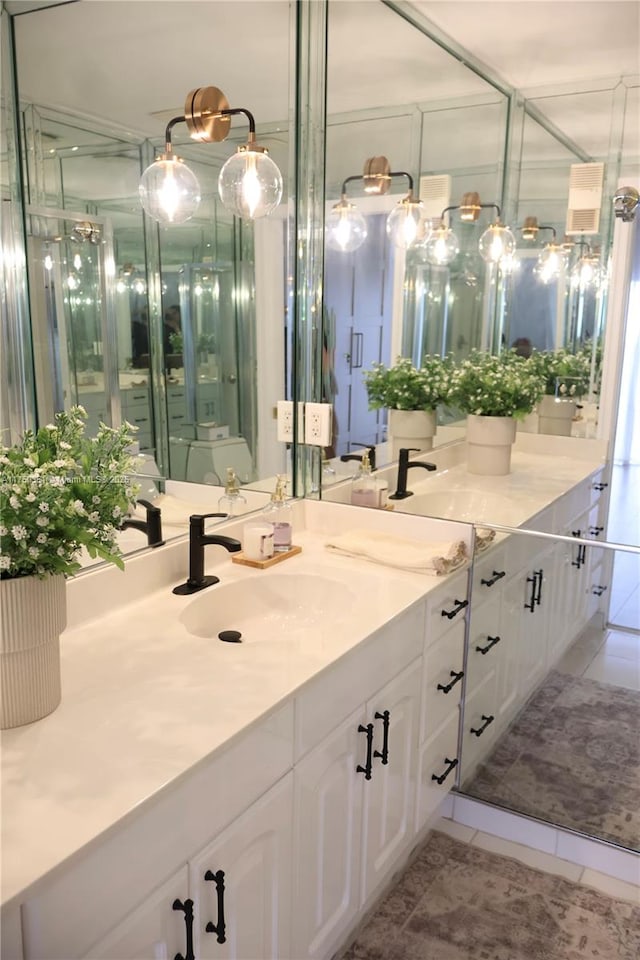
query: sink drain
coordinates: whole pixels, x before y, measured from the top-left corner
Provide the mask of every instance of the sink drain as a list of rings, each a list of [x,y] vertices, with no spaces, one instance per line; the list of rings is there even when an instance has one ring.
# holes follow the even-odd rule
[[[234,630],[223,630],[218,634],[218,638],[222,641],[234,643],[242,642],[241,639],[242,635],[241,632]]]

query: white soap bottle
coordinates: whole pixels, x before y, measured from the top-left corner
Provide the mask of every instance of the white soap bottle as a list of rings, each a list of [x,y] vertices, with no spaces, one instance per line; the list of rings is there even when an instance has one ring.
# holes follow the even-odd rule
[[[273,524],[274,536],[273,541],[275,554],[284,553],[290,550],[292,546],[293,516],[293,507],[286,499],[286,477],[277,475],[275,490],[271,497],[271,501],[265,508],[263,513],[264,519]]]
[[[229,517],[243,514],[247,512],[247,500],[240,492],[240,482],[233,467],[227,467],[225,486],[225,492],[218,502],[218,509],[222,512],[227,513]]]

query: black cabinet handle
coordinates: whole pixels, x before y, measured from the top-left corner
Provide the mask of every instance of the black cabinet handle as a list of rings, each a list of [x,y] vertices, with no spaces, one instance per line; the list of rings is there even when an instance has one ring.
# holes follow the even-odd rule
[[[593,526],[589,528],[589,532],[591,535],[596,537],[600,535],[604,529],[604,526]]]
[[[373,722],[366,725],[359,724],[357,732],[366,733],[367,739],[367,754],[365,766],[359,765],[356,767],[356,771],[365,774],[365,780],[371,780],[372,758],[373,728]]]
[[[388,764],[388,739],[390,719],[390,713],[387,709],[383,713],[377,712],[374,715],[375,719],[383,719],[383,742],[382,751],[374,751],[373,756],[376,758],[380,758],[383,765]]]
[[[207,870],[204,876],[205,881],[214,881],[216,886],[217,900],[217,922],[215,925],[210,921],[206,924],[205,931],[217,934],[217,942],[221,944],[226,943],[226,929],[224,911],[224,891],[225,887],[224,883],[225,871],[219,870],[214,874],[211,870]]]
[[[606,590],[608,586],[602,585],[593,585],[592,590],[592,594],[597,596],[601,596]]]
[[[462,679],[464,675],[463,671],[460,672],[450,671],[450,675],[453,679],[449,683],[445,685],[439,683],[436,688],[437,690],[441,691],[445,694],[448,694],[455,685],[458,682]]]
[[[604,490],[609,484],[606,482],[602,483],[593,483],[592,486],[593,489],[600,492]]]
[[[486,655],[493,646],[500,642],[501,638],[498,636],[492,637],[488,635],[487,637],[488,643],[483,647],[476,645],[475,650],[483,655]]]
[[[480,584],[488,587],[492,586],[506,575],[506,571],[496,571],[494,570],[490,579],[481,579]]]
[[[530,610],[531,613],[535,612],[535,600],[536,592],[537,576],[534,572],[534,575],[526,578],[526,582],[532,584],[531,594],[529,602],[525,602],[524,607]]]
[[[444,772],[440,775],[432,774],[431,779],[441,785],[442,785],[447,777],[451,772],[458,764],[458,759],[456,758],[452,760],[445,758],[445,763],[448,765]]]
[[[535,594],[534,601],[536,605],[540,605],[541,601],[542,590],[543,576],[543,569],[537,570],[539,571],[534,571],[534,575],[537,579],[537,584],[535,588]]]
[[[493,715],[487,715],[482,714],[481,717],[483,723],[480,727],[476,728],[470,728],[470,732],[476,736],[476,737],[480,737],[486,729],[493,721],[495,719]]]
[[[174,960],[195,960],[193,948],[193,901],[187,898],[183,903],[180,899],[175,899],[172,905],[172,910],[181,910],[184,914],[186,933],[186,951],[184,957],[179,953],[175,955]]]
[[[579,570],[583,564],[584,565],[586,558],[586,545],[579,545],[576,556],[575,560],[571,560],[571,565],[575,566]],[[580,535],[578,534],[574,533],[574,535]]]
[[[454,598],[454,608],[450,611],[442,610],[441,615],[449,619],[453,619],[461,610],[468,606],[469,600],[464,600],[460,601]]]

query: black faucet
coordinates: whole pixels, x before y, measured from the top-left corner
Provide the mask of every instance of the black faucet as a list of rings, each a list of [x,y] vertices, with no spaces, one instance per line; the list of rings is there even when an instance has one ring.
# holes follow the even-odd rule
[[[394,494],[390,495],[388,499],[395,500],[399,500],[407,498],[414,493],[407,490],[407,480],[408,470],[413,467],[423,468],[429,471],[437,470],[437,466],[431,462],[413,461],[409,461],[409,456],[411,452],[421,452],[416,448],[401,448],[399,452],[399,458],[397,482],[397,488]]]
[[[189,576],[186,582],[174,588],[172,592],[181,595],[194,593],[220,581],[217,576],[204,576],[204,548],[208,545],[221,545],[230,552],[237,552],[242,549],[240,541],[226,536],[204,533],[204,526],[205,520],[214,517],[227,519],[228,513],[210,513],[202,515],[191,515],[189,519]]]
[[[364,444],[355,444],[361,446],[365,446],[369,455],[369,462],[373,472],[376,468],[376,450],[375,446],[371,446]],[[364,453],[356,454],[349,453],[351,454],[343,454],[340,458],[341,462],[354,461],[361,461]]]
[[[155,547],[163,545],[164,541],[162,536],[161,511],[159,507],[155,506],[145,499],[140,499],[136,502],[146,508],[146,519],[142,520],[127,516],[123,520],[120,526],[121,530],[131,528],[146,533],[147,537],[147,543],[149,547]]]

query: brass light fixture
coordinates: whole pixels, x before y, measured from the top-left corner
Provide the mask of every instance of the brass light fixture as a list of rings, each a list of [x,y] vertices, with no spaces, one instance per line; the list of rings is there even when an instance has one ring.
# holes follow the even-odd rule
[[[405,249],[414,243],[418,235],[423,216],[423,205],[413,194],[413,178],[406,171],[392,171],[388,159],[383,156],[369,158],[365,162],[362,175],[349,176],[343,181],[340,200],[332,209],[327,219],[325,230],[327,247],[342,252],[348,252],[358,249],[366,239],[367,233],[366,221],[355,205],[347,199],[347,185],[354,181],[362,182],[365,193],[372,195],[382,195],[388,192],[392,179],[396,177],[407,177],[409,184],[408,192],[388,216],[386,226],[387,232],[396,245]]]
[[[183,115],[170,119],[165,132],[165,151],[144,172],[140,182],[139,193],[142,206],[151,217],[163,223],[180,223],[192,218],[200,202],[200,189],[197,178],[184,161],[172,152],[172,129],[178,123],[185,122],[192,139],[207,143],[224,141],[229,134],[232,116],[243,114],[249,121],[249,132],[247,140],[223,166],[218,179],[218,191],[222,204],[236,216],[245,219],[255,219],[270,214],[280,201],[283,187],[282,176],[277,166],[268,155],[268,150],[256,143],[254,116],[246,108],[230,108],[223,91],[211,86],[193,89],[187,96]]]
[[[545,244],[537,259],[535,271],[539,279],[546,284],[558,278],[564,265],[567,252],[563,245],[557,243],[557,236],[555,228],[550,225],[540,224],[535,216],[527,216],[525,220],[523,226],[519,228],[523,239],[535,241],[540,231],[551,231],[553,239]]]
[[[467,222],[477,222],[481,209],[492,208],[497,212],[496,218],[479,238],[479,253],[485,261],[491,263],[506,262],[514,253],[516,244],[514,235],[507,227],[500,223],[501,209],[496,203],[482,203],[477,192],[464,193],[461,204],[447,207],[442,212],[438,226],[433,229],[424,242],[424,249],[427,261],[434,265],[445,266],[451,263],[459,253],[460,247],[459,242],[453,230],[446,225],[445,216],[451,211],[456,210],[460,212],[461,219]]]

